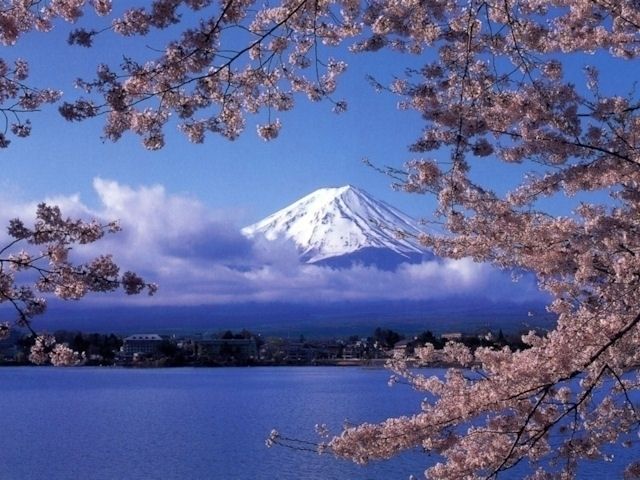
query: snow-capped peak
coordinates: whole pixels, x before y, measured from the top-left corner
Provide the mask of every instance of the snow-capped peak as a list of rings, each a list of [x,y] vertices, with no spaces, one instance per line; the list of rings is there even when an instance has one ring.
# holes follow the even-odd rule
[[[415,238],[421,231],[414,220],[386,203],[376,200],[363,190],[350,185],[336,188],[321,188],[262,220],[243,229],[242,232],[249,237],[262,235],[269,240],[284,238],[294,241],[303,259],[310,263],[353,253],[360,250],[373,248],[389,250],[403,256],[407,256],[424,253]]]

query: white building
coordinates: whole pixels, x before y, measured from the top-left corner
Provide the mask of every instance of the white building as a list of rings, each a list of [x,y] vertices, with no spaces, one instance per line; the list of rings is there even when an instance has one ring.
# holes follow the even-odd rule
[[[163,340],[161,336],[156,334],[135,334],[137,335],[132,335],[123,339],[123,345],[121,348],[121,352],[126,356],[132,356],[135,354],[156,354]]]

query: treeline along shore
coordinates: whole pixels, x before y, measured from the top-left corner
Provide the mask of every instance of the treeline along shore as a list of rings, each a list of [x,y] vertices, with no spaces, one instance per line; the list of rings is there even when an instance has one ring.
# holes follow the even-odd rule
[[[471,334],[452,332],[435,335],[428,330],[414,335],[404,335],[390,329],[378,327],[370,335],[326,339],[318,338],[265,336],[246,330],[235,332],[229,330],[213,334],[165,335],[154,333],[143,333],[128,335],[89,333],[62,330],[54,332],[55,339],[80,354],[77,365],[98,366],[165,367],[194,366],[269,366],[288,365],[383,366],[387,360],[395,355],[414,356],[417,348],[429,343],[434,345],[436,352],[441,351],[447,342],[461,342],[473,350],[478,347],[521,349],[526,347],[522,342],[519,335],[506,335],[500,330],[496,332],[487,331]],[[0,366],[33,365],[29,360],[30,350],[35,341],[34,336],[27,332],[14,331],[10,337],[0,342]],[[431,366],[448,366],[447,362],[437,356]]]

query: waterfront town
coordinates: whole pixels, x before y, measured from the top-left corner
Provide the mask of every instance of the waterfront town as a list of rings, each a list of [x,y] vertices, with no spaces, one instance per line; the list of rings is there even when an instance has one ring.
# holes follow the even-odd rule
[[[398,354],[412,357],[415,348],[431,342],[438,351],[449,341],[461,342],[473,349],[480,346],[499,348],[508,347],[519,349],[524,347],[518,336],[504,335],[501,330],[497,332],[484,332],[471,335],[458,332],[443,333],[437,336],[428,330],[417,335],[405,336],[390,329],[376,328],[370,335],[333,339],[306,339],[303,335],[294,339],[274,336],[265,337],[247,330],[236,332],[202,333],[186,335],[147,333],[127,335],[58,331],[54,333],[56,340],[81,354],[79,365],[96,366],[129,366],[152,367],[195,366],[266,366],[291,365],[382,366],[386,360]],[[33,336],[25,333],[14,332],[10,337],[0,342],[0,365],[29,365],[29,351],[34,341]]]

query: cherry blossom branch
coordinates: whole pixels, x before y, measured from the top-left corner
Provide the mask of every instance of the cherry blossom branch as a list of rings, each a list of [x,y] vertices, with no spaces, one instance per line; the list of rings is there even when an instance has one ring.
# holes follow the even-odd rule
[[[49,336],[38,336],[31,323],[34,317],[45,312],[46,302],[45,297],[37,297],[38,292],[45,295],[52,294],[66,300],[77,300],[90,292],[110,292],[121,288],[128,294],[138,294],[146,289],[152,295],[157,287],[153,284],[149,284],[133,272],[119,273],[119,269],[110,256],[100,256],[86,263],[74,263],[68,258],[72,246],[93,243],[101,239],[105,233],[116,233],[120,227],[114,222],[103,224],[96,221],[87,222],[63,217],[58,207],[41,204],[37,206],[35,226],[28,228],[19,218],[9,221],[8,233],[13,239],[0,249],[0,255],[18,246],[22,241],[31,251],[23,249],[4,258],[0,258],[0,303],[9,302],[18,314],[17,326],[27,328],[36,339],[30,358],[37,363],[50,361],[55,364],[74,363],[81,358],[65,346],[56,344],[55,339]],[[31,271],[37,276],[37,280],[19,282],[18,278]],[[10,332],[9,323],[3,323],[0,328],[0,334],[5,338]]]

